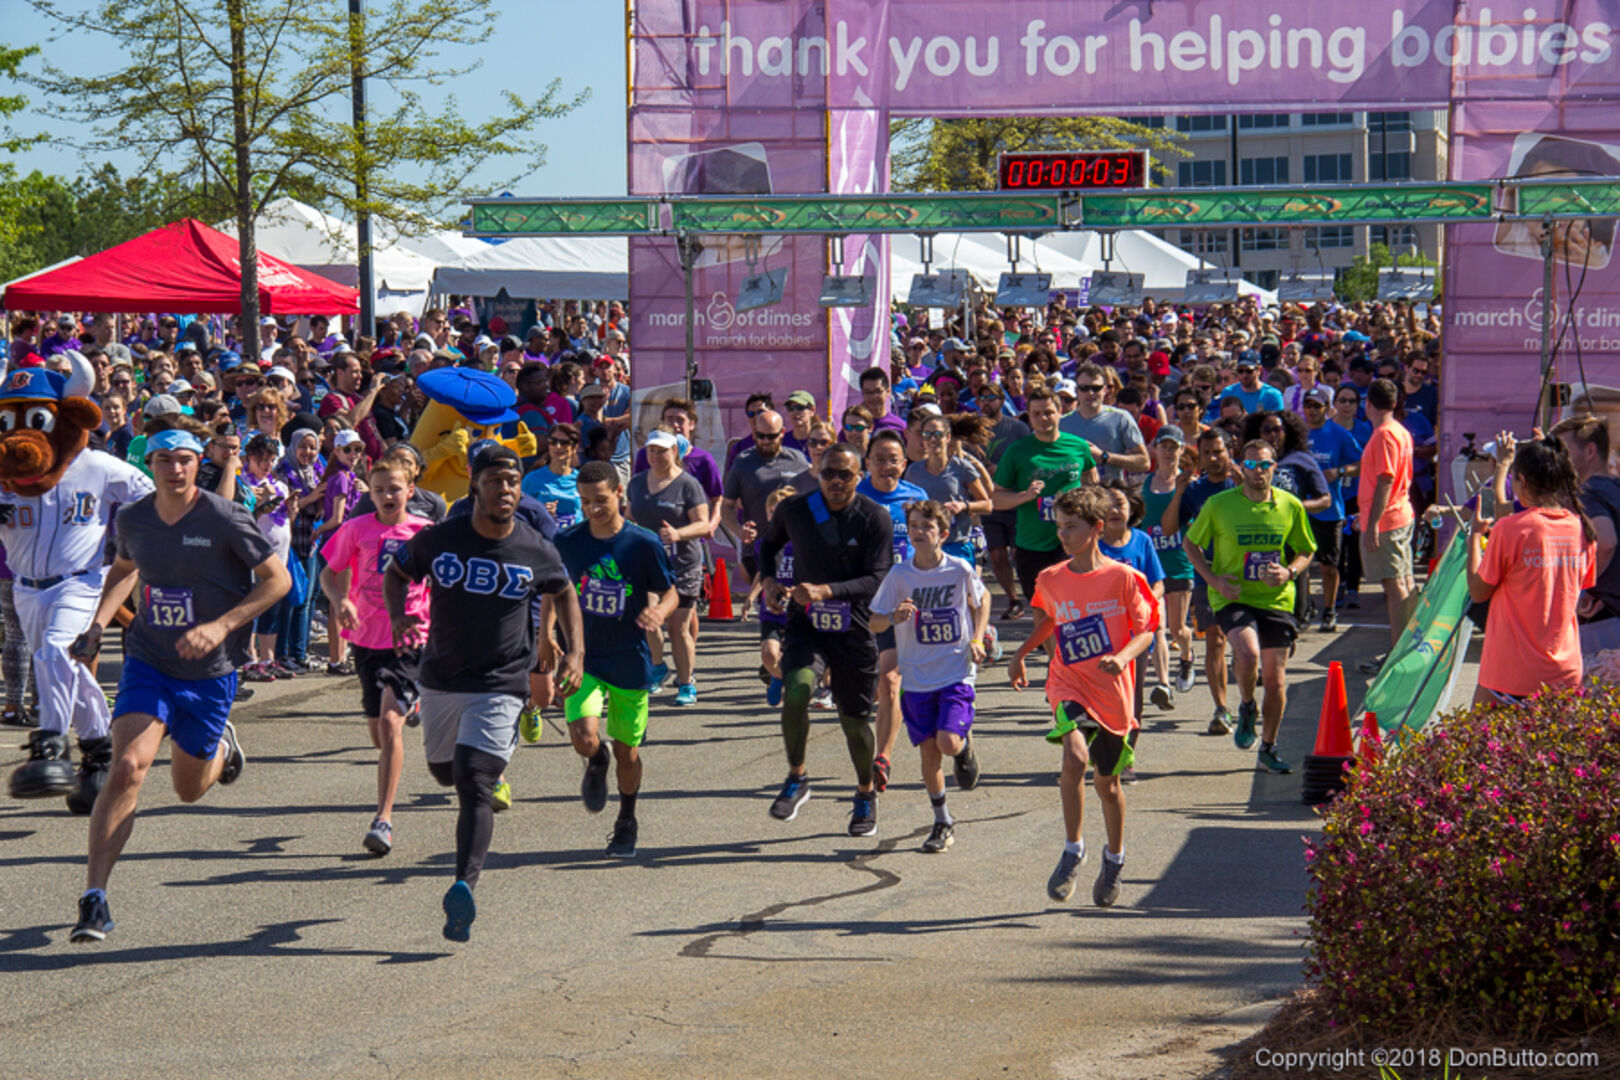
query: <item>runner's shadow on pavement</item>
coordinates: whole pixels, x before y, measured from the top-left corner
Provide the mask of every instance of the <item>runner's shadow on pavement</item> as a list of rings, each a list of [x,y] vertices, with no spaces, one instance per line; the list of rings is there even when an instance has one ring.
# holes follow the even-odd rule
[[[1298,918],[1303,914],[1308,882],[1301,838],[1290,829],[1265,829],[1216,826],[1193,828],[1172,860],[1153,878],[1142,876],[1146,869],[1127,862],[1121,883],[1126,902],[1133,911],[1161,917],[1188,918],[1273,917]],[[1147,885],[1146,894],[1137,891]]]
[[[1257,1000],[1281,995],[1295,989],[1302,979],[1303,947],[1293,942],[1259,941],[1247,938],[1186,935],[1132,935],[1123,939],[1104,933],[1085,935],[1062,941],[1059,946],[1077,951],[1076,969],[1068,974],[1010,978],[1010,982],[1118,989],[1121,985],[1197,986],[1240,990]],[[1117,912],[1092,908],[1084,912],[1103,921],[1117,917]]]
[[[74,946],[70,949],[41,953],[33,951],[53,945],[52,933],[58,934],[55,941],[65,944],[69,924],[49,924],[0,932],[0,954],[6,955],[5,969],[17,973],[67,970],[91,965],[136,964],[177,960],[218,958],[335,957],[377,958],[382,965],[420,963],[451,957],[453,953],[315,947],[300,944],[304,928],[344,921],[338,919],[307,919],[264,925],[243,940],[119,949],[98,945]]]

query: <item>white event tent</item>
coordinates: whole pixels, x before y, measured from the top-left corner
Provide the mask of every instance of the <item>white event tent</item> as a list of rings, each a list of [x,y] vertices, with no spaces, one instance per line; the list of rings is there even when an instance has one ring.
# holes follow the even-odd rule
[[[1185,288],[1187,271],[1210,265],[1149,232],[1130,230],[1114,233],[1114,252],[1108,270],[1145,274],[1144,293],[1162,299],[1179,300]],[[1075,289],[1080,279],[1104,268],[1101,234],[1093,231],[1053,232],[1033,240],[1022,238],[1019,271],[1052,273],[1054,289]],[[1005,233],[941,233],[935,235],[931,271],[966,269],[980,284],[993,289],[1001,273],[1011,271]],[[912,275],[923,272],[918,240],[898,235],[891,239],[890,278],[892,293],[903,301],[909,292]],[[1276,303],[1275,293],[1244,282],[1239,291],[1257,296],[1262,304]]]

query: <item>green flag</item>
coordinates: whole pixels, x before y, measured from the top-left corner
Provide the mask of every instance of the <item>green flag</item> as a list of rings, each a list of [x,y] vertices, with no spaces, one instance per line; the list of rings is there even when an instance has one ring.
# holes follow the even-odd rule
[[[1415,736],[1439,712],[1448,705],[1472,635],[1472,624],[1467,616],[1470,600],[1467,585],[1467,530],[1460,530],[1453,538],[1420,595],[1419,602],[1398,645],[1391,650],[1377,678],[1368,689],[1361,708],[1376,714],[1380,730],[1387,735],[1403,728]]]

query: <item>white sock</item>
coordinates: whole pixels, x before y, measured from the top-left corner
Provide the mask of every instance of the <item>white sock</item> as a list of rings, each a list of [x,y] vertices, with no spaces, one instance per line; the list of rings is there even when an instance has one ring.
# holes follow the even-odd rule
[[[1083,855],[1085,850],[1084,839],[1077,842],[1065,842],[1065,852],[1072,854]]]
[[[946,795],[942,793],[937,796],[930,795],[930,799],[934,812],[936,823],[947,824],[953,824],[953,820],[947,808]]]
[[[1109,850],[1105,846],[1104,857],[1108,861],[1117,865],[1122,865],[1124,861],[1123,847],[1117,854]]]

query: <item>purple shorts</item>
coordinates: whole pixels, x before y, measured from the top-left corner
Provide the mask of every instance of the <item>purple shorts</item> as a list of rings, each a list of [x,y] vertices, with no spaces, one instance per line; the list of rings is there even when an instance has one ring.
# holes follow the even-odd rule
[[[928,692],[903,692],[901,696],[901,710],[908,736],[913,746],[920,745],[942,731],[965,738],[969,733],[974,717],[975,692],[973,686],[963,683]]]

